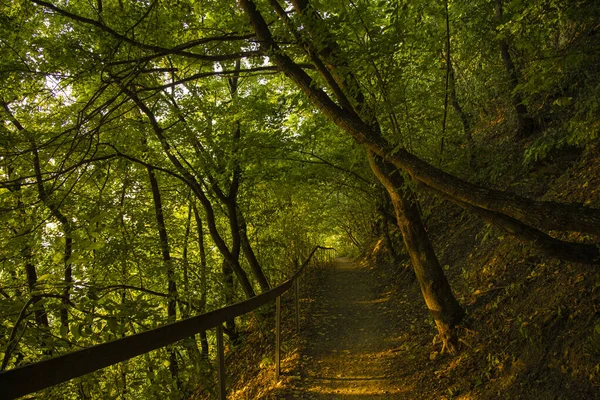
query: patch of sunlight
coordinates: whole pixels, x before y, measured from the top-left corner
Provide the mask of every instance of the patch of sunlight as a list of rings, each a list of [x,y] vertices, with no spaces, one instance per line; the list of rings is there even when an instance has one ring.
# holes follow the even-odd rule
[[[309,388],[308,391],[312,393],[324,395],[335,395],[340,396],[349,395],[372,396],[386,396],[404,394],[412,391],[412,387],[403,386],[401,387],[391,387],[388,385],[383,385],[383,387],[375,386],[372,382],[368,385],[350,386],[344,383],[344,387],[328,387],[318,386]]]
[[[353,303],[362,304],[376,304],[386,302],[390,300],[390,298],[388,297],[382,297],[382,298],[370,300],[366,300],[356,301]]]

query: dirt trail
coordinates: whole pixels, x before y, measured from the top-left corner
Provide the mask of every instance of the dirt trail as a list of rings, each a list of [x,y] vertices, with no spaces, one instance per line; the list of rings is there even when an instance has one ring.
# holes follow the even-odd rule
[[[300,363],[300,378],[294,386],[295,397],[307,399],[394,399],[407,398],[406,388],[401,384],[402,374],[396,367],[402,340],[397,313],[389,304],[389,293],[382,293],[383,286],[374,271],[347,258],[338,258],[333,264],[316,270],[316,281],[311,294],[312,299],[303,312],[306,317],[302,334],[305,340]]]

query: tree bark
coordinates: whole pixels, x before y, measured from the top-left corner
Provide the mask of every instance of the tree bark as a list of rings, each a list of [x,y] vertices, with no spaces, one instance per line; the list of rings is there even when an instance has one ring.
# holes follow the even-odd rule
[[[60,315],[61,325],[69,330],[68,317],[68,306],[70,302],[70,289],[72,285],[72,268],[70,259],[72,254],[72,230],[71,223],[66,216],[62,213],[57,205],[53,203],[45,189],[42,177],[39,155],[36,143],[33,137],[27,134],[24,127],[12,112],[8,104],[4,100],[0,99],[0,104],[7,114],[9,119],[18,131],[23,132],[27,136],[32,147],[34,170],[38,195],[43,204],[50,210],[52,216],[58,220],[62,227],[65,238],[65,246],[63,255],[64,261],[64,286],[62,297],[62,307],[60,311]],[[45,313],[46,322],[46,327],[48,321]]]
[[[228,305],[232,304],[234,301],[234,287],[233,272],[231,266],[226,260],[222,260],[222,270],[224,291],[225,304]],[[239,344],[239,336],[235,322],[234,317],[225,321],[225,332],[228,336],[230,340],[233,344]]]
[[[167,313],[169,322],[175,322],[177,318],[177,287],[175,279],[175,269],[171,258],[169,242],[164,218],[161,195],[156,177],[152,168],[147,168],[154,204],[154,208],[158,231],[163,264],[167,274],[168,290],[168,298]],[[175,350],[171,345],[168,349],[169,355],[169,369],[173,378],[175,379],[179,387],[181,386],[178,375],[178,363]]]
[[[234,162],[231,182],[228,194],[226,199],[224,199],[229,211],[229,217],[232,222],[232,233],[238,236],[242,249],[254,276],[263,292],[270,290],[270,285],[255,255],[247,235],[247,227],[245,219],[237,204],[237,200],[238,196],[242,172],[240,164],[238,150],[239,150],[241,134],[241,125],[239,121],[236,121],[232,139],[232,155]],[[233,102],[237,99],[238,89],[239,75],[236,74],[229,79],[230,91],[230,95]],[[235,64],[235,71],[239,71],[241,67],[241,61],[237,60]]]
[[[435,321],[443,345],[442,352],[447,351],[452,354],[456,354],[457,344],[457,338],[455,327],[462,320],[464,311],[452,293],[450,286],[440,265],[423,225],[415,196],[407,189],[403,189],[404,181],[398,170],[388,163],[383,162],[381,158],[369,152],[369,162],[374,173],[387,190],[395,210],[398,225],[400,229],[426,304]]]
[[[5,353],[0,366],[0,371],[4,371],[8,364],[13,353],[16,349],[20,338],[16,336],[20,329],[26,329],[26,326],[20,327],[26,316],[27,308],[30,304],[33,310],[35,323],[42,332],[40,336],[40,344],[45,355],[52,355],[53,351],[48,346],[45,337],[50,331],[49,322],[47,314],[43,303],[41,303],[42,297],[37,292],[36,286],[38,281],[37,272],[33,259],[33,249],[29,242],[26,242],[19,252],[24,261],[24,266],[27,282],[27,287],[31,297],[29,301],[23,308],[13,327],[11,334],[5,349]],[[26,209],[21,197],[21,190],[22,184],[20,180],[13,184],[7,187],[10,192],[15,194],[17,202],[16,209],[23,218],[23,225],[26,225]],[[6,172],[9,181],[11,180],[13,169],[7,165]],[[15,292],[16,297],[19,298],[23,295],[17,285]],[[9,299],[11,298],[4,290],[0,290],[4,298]],[[10,113],[7,104],[0,100],[0,104]],[[18,352],[17,357],[16,365],[18,365],[20,359],[24,356]],[[9,227],[15,235],[19,232],[16,227]],[[11,271],[12,278],[16,281],[17,277],[15,272]]]
[[[35,320],[37,325],[44,328],[49,329],[49,324],[47,314],[43,305],[38,304],[42,297],[33,294],[36,289],[35,287],[37,283],[37,275],[35,265],[31,261],[31,253],[30,248],[26,248],[23,252],[26,260],[25,268],[28,284],[28,288],[32,294],[33,302],[32,306],[34,309]]]
[[[243,246],[244,254],[248,261],[253,275],[260,287],[262,292],[270,290],[270,286],[260,264],[258,262],[247,238],[244,225],[243,227],[239,217],[243,218],[237,204],[237,189],[224,200],[226,207],[232,235],[232,248],[237,248],[237,256],[232,249],[232,252],[239,265],[239,251]]]
[[[189,255],[189,240],[191,232],[192,203],[190,200],[186,221],[183,245],[182,264],[183,282],[185,297],[185,302],[179,302],[180,312],[183,319],[189,318],[191,315],[191,311],[192,299],[190,295],[189,268],[190,268]],[[201,358],[198,348],[195,335],[193,335],[184,340],[187,353],[191,362],[195,367],[199,367]],[[202,309],[199,310],[201,314]]]
[[[240,235],[241,247],[254,275],[258,282],[262,292],[270,290],[270,285],[255,254],[247,233],[247,225],[244,216],[238,207],[238,223]]]
[[[207,300],[207,269],[206,254],[204,242],[204,236],[202,220],[200,217],[198,210],[194,202],[192,205],[197,228],[198,240],[198,245],[200,257],[200,276],[201,280],[200,285],[201,295],[200,302],[203,308],[205,307]],[[201,353],[203,359],[208,360],[209,356],[209,346],[207,338],[206,331],[199,332],[202,352]]]
[[[38,193],[38,195],[43,204],[50,210],[52,216],[58,220],[62,229],[65,239],[65,245],[63,255],[64,277],[64,286],[62,296],[62,306],[60,313],[61,326],[69,330],[69,322],[68,309],[70,301],[70,289],[72,285],[72,266],[71,261],[73,243],[71,221],[62,213],[60,209],[52,200],[44,187],[38,150],[35,142],[32,138],[30,142],[32,146],[34,168]]]
[[[395,266],[400,263],[400,257],[395,248],[391,236],[390,230],[389,223],[385,215],[382,215],[382,232],[385,245]]]
[[[517,139],[522,139],[531,135],[537,127],[535,120],[530,115],[526,106],[523,102],[522,97],[517,88],[519,81],[519,72],[512,59],[510,52],[509,44],[507,38],[501,38],[498,43],[500,49],[504,67],[508,76],[508,84],[510,91],[511,101],[516,112],[517,116],[518,130]],[[502,0],[495,0],[495,18],[497,23],[500,24],[503,22],[503,7]]]
[[[446,39],[446,49],[445,53],[447,77],[447,90],[446,95],[449,95],[452,106],[456,114],[460,119],[466,139],[467,139],[468,149],[469,166],[474,169],[474,156],[473,152],[474,148],[472,133],[469,118],[462,108],[458,99],[456,88],[456,79],[454,67],[452,61],[450,22],[448,6],[448,0],[445,0],[445,7]]]
[[[31,247],[28,245],[23,249],[22,254],[25,260],[25,269],[28,287],[32,297],[32,305],[34,312],[34,316],[36,323],[45,334],[48,334],[50,330],[48,315],[39,295],[35,294],[37,290],[36,286],[37,282],[37,273],[36,268],[32,261],[33,256],[32,255]],[[43,352],[48,355],[52,355],[53,349],[48,348]],[[41,343],[42,347],[47,347],[46,340],[42,337]]]

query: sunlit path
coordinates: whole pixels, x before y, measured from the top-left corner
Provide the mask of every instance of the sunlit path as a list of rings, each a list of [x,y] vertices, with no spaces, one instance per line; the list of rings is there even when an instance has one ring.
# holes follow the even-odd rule
[[[339,258],[331,265],[317,271],[319,284],[314,293],[313,298],[307,310],[306,330],[302,334],[306,341],[300,364],[300,380],[294,392],[298,398],[328,399],[332,398],[357,399],[372,399],[405,398],[404,394],[410,389],[401,385],[398,372],[393,370],[393,362],[400,340],[394,313],[388,309],[388,297],[376,289],[380,286],[373,271],[346,258]]]

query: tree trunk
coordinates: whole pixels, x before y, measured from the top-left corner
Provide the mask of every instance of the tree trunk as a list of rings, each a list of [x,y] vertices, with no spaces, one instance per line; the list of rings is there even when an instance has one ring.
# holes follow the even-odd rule
[[[60,313],[61,326],[68,332],[69,328],[69,322],[68,311],[70,300],[70,289],[72,285],[72,266],[71,261],[73,243],[71,223],[68,218],[64,215],[56,204],[52,201],[43,184],[39,155],[35,141],[31,138],[30,142],[32,146],[34,167],[38,195],[43,204],[50,210],[52,216],[58,220],[63,231],[65,239],[65,245],[63,254],[64,278],[64,286],[62,296],[62,306]]]
[[[515,110],[517,115],[518,129],[517,139],[522,139],[527,137],[533,133],[537,127],[537,124],[529,114],[526,106],[523,102],[521,95],[517,88],[519,81],[519,72],[512,59],[510,52],[508,41],[505,37],[499,40],[499,45],[504,66],[508,76],[508,82],[511,95],[511,101]],[[503,22],[503,9],[502,0],[495,0],[495,18],[497,23],[500,24]]]
[[[43,184],[39,155],[36,143],[33,136],[27,134],[24,127],[13,114],[8,104],[4,100],[0,99],[0,104],[8,115],[10,120],[19,132],[24,132],[32,147],[33,155],[34,171],[36,179],[36,184],[38,191],[38,195],[43,204],[50,210],[52,216],[58,220],[62,227],[65,238],[65,246],[63,255],[64,261],[64,282],[65,286],[62,295],[62,302],[63,306],[60,311],[60,315],[61,325],[69,330],[68,317],[68,308],[70,301],[70,289],[72,285],[72,268],[71,264],[72,246],[71,223],[60,210],[57,205],[52,202]],[[45,316],[46,321],[47,326],[47,316]]]
[[[204,234],[202,221],[195,203],[192,203],[197,230],[198,238],[198,243],[200,258],[200,276],[201,280],[200,285],[201,296],[200,301],[202,307],[205,307],[207,300],[207,269],[206,254],[204,242]],[[199,332],[202,352],[202,358],[207,360],[209,357],[209,348],[206,331]]]
[[[396,213],[398,225],[401,231],[426,303],[435,320],[443,345],[442,351],[447,350],[453,354],[456,350],[456,339],[454,325],[462,319],[463,311],[451,292],[449,284],[440,266],[421,221],[419,210],[414,200],[414,196],[410,196],[402,191],[403,180],[394,167],[386,166],[379,158],[380,166],[376,162],[373,154],[368,152],[371,167],[388,192]],[[340,87],[345,93],[338,94],[338,99],[343,106],[353,102],[357,105],[355,112],[345,112],[351,118],[355,118],[359,121],[367,121],[366,125],[380,137],[380,128],[375,116],[376,114],[367,103],[354,74],[350,71],[337,43],[322,25],[317,13],[309,9],[309,0],[291,0],[299,15],[306,16],[304,20],[313,39],[324,44],[318,51]],[[244,1],[246,12],[250,15],[258,35],[260,38],[259,30],[263,31],[265,37],[270,39],[270,32],[251,1]],[[337,67],[343,67],[344,73],[338,73]],[[350,96],[351,100],[344,99],[345,96]],[[323,70],[321,74],[328,75]]]
[[[185,302],[180,301],[179,304],[181,317],[184,319],[191,317],[191,311],[192,299],[190,295],[189,272],[190,265],[188,253],[190,232],[191,232],[191,216],[193,207],[191,201],[188,207],[188,212],[186,220],[183,248],[182,261],[184,293],[185,295]],[[195,335],[194,335],[184,339],[184,345],[188,354],[190,361],[194,366],[199,367],[201,358],[200,353],[198,349]]]
[[[390,254],[395,265],[401,263],[401,256],[398,248],[398,242],[394,239],[390,227],[390,223],[393,226],[397,226],[397,221],[395,217],[395,212],[386,189],[382,186],[382,191],[380,196],[381,202],[378,208],[378,212],[382,221],[382,230],[384,237],[385,244]]]
[[[226,204],[228,209],[229,219],[232,236],[232,243],[231,252],[235,261],[239,266],[239,259],[241,244],[239,233],[239,228],[237,222],[235,202],[232,202],[230,197]],[[232,267],[227,260],[223,260],[222,265],[223,280],[225,299],[225,305],[229,305],[233,303],[235,290],[234,286],[233,271]],[[239,343],[239,336],[236,329],[235,318],[230,318],[225,323],[225,332],[229,337],[231,342],[235,344]]]
[[[468,164],[471,169],[475,169],[475,149],[469,117],[464,111],[458,99],[456,88],[456,83],[455,70],[452,62],[451,61],[451,57],[447,57],[447,61],[449,70],[449,91],[451,103],[455,113],[460,119],[467,142],[468,150]]]
[[[24,262],[25,272],[27,280],[27,286],[31,296],[31,306],[33,309],[35,322],[38,328],[44,332],[40,339],[41,348],[44,348],[43,353],[47,355],[52,355],[52,349],[48,348],[45,336],[50,330],[48,317],[43,303],[41,303],[41,297],[36,294],[37,274],[36,268],[33,262],[33,252],[32,247],[27,241],[20,252]],[[22,183],[19,181],[13,185],[9,186],[8,190],[16,194],[17,202],[16,208],[24,220],[23,227],[27,224],[26,217],[26,208],[22,201],[21,192]],[[12,168],[8,166],[6,172],[9,181],[12,179]],[[17,297],[22,297],[22,292],[16,288],[15,293]],[[0,102],[9,113],[11,115],[7,104],[0,100]],[[5,356],[6,364],[10,356],[8,347]],[[13,279],[17,278],[15,272],[11,271]],[[17,235],[18,229],[12,228],[13,232]],[[4,294],[7,299],[8,294]],[[3,370],[6,365],[3,365]]]
[[[385,215],[382,219],[382,232],[385,245],[395,266],[400,263],[400,257],[395,248],[393,244],[393,241],[390,233],[389,224]]]
[[[208,360],[209,358],[209,346],[206,331],[201,331],[200,334],[201,347],[202,351],[201,354],[203,359]]]
[[[255,255],[247,236],[247,226],[243,215],[237,204],[240,183],[242,171],[238,157],[238,152],[240,144],[241,132],[241,125],[239,121],[236,121],[232,139],[232,156],[234,159],[234,163],[231,183],[227,197],[224,199],[229,211],[229,217],[232,222],[232,233],[238,236],[242,249],[254,276],[257,281],[262,292],[270,291],[270,286],[266,277]],[[237,100],[239,75],[236,74],[229,79],[230,93],[232,101]],[[235,70],[239,71],[241,67],[241,61],[236,59]]]
[[[468,155],[470,168],[474,168],[473,159],[473,150],[474,150],[472,134],[469,119],[467,115],[463,110],[458,99],[456,91],[456,80],[454,67],[452,61],[451,43],[450,22],[448,6],[448,0],[445,0],[446,44],[445,58],[446,62],[447,81],[446,84],[446,105],[447,103],[447,97],[449,94],[452,107],[459,118],[463,126],[463,130],[467,141],[469,154]],[[444,131],[445,129],[445,122],[444,124]]]
[[[177,318],[176,308],[177,306],[177,288],[175,278],[175,271],[172,259],[171,259],[169,242],[163,213],[162,200],[157,180],[152,168],[148,167],[147,169],[153,197],[155,214],[159,236],[163,265],[166,271],[167,275],[168,291],[167,289],[168,298],[167,313],[169,322],[175,322]],[[178,376],[178,363],[175,350],[171,345],[168,348],[170,362],[169,367],[172,376],[175,380],[178,387],[182,387]]]
[[[407,189],[403,189],[404,181],[401,175],[392,165],[384,163],[381,158],[369,151],[369,161],[372,169],[378,178],[387,190],[395,210],[398,225],[402,233],[405,245],[409,255],[426,304],[435,321],[443,345],[442,352],[447,351],[452,354],[456,354],[457,340],[455,326],[463,319],[464,311],[452,293],[450,286],[439,263],[422,222],[415,196]]]
[[[222,260],[222,264],[223,284],[224,290],[225,304],[228,305],[232,304],[234,301],[234,287],[233,272],[229,264],[226,260]],[[232,318],[225,321],[225,332],[228,336],[230,340],[233,344],[239,343],[239,334],[238,334],[234,318]]]
[[[206,304],[207,292],[207,266],[206,253],[204,241],[204,236],[202,219],[201,219],[197,208],[195,204],[192,204],[194,213],[195,220],[197,228],[198,239],[198,243],[200,258],[200,271],[201,285],[200,289],[201,293],[200,303],[203,308]]]
[[[238,214],[237,218],[241,245],[245,257],[249,264],[254,275],[263,293],[271,289],[270,285],[255,254],[248,237],[247,232],[247,225],[244,217],[241,211],[236,206]]]

